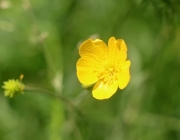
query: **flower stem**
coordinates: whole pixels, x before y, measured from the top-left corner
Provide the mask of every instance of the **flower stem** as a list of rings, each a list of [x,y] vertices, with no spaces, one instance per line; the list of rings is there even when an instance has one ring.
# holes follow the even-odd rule
[[[64,103],[66,108],[69,110],[70,108],[70,110],[74,110],[74,112],[75,112],[79,115],[81,116],[82,115],[82,111],[75,105],[69,100],[63,96],[62,95],[62,94],[57,93],[53,93],[52,91],[41,88],[32,87],[28,86],[26,86],[24,92],[30,92],[37,93],[41,93],[50,97],[58,99]]]

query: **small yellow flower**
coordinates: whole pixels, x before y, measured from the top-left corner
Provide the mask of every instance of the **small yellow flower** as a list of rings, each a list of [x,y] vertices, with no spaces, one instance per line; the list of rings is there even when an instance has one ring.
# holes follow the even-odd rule
[[[81,57],[77,62],[76,66],[77,68],[77,76],[80,82],[85,85],[90,85],[96,83],[93,88],[92,93],[93,97],[100,100],[109,98],[116,92],[118,88],[123,89],[126,87],[129,82],[130,78],[129,68],[131,64],[129,60],[125,60],[127,59],[127,48],[125,42],[121,39],[117,39],[117,40],[113,37],[111,37],[108,42],[108,48],[107,46],[102,40],[98,39],[94,40],[90,39],[87,40],[82,43],[79,49],[79,53]]]
[[[21,80],[16,80],[12,79],[5,82],[4,81],[4,85],[2,87],[5,91],[4,92],[5,96],[13,97],[15,94],[19,93],[23,93],[24,87],[25,87],[23,83],[21,81],[23,77],[21,74],[20,79]]]

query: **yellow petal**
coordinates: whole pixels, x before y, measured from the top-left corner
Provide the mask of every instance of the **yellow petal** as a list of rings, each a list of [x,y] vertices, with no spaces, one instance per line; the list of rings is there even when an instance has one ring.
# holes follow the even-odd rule
[[[125,43],[124,40],[120,39],[117,40],[113,37],[111,37],[108,42],[108,45],[109,55],[115,59],[113,60],[116,60],[118,62],[124,62],[126,60],[127,56],[127,48]]]
[[[95,85],[92,92],[94,98],[101,100],[110,98],[117,90],[118,86],[118,82],[116,81],[114,81],[111,85],[107,86],[109,85],[103,83],[102,81],[98,81]]]
[[[121,64],[121,70],[118,76],[118,80],[119,88],[122,89],[126,87],[129,82],[130,78],[129,70],[130,64],[131,64],[129,60],[125,61],[125,62]]]
[[[115,38],[113,37],[111,37],[108,42],[108,46],[109,54],[112,55],[113,55],[118,52],[117,43]]]
[[[122,39],[118,39],[117,42],[117,46],[119,50],[119,51],[124,52],[128,51],[127,50],[127,47],[124,40]]]
[[[85,85],[90,85],[98,81],[98,78],[91,72],[93,71],[87,71],[89,70],[84,71],[86,70],[82,71],[84,70],[81,70],[77,71],[77,76],[80,82]]]
[[[77,76],[80,82],[85,85],[89,85],[94,83],[98,81],[98,78],[95,72],[94,73],[95,69],[95,63],[96,65],[95,59],[88,56],[83,56],[85,57],[80,58],[77,63],[76,65],[77,69]]]
[[[84,41],[81,45],[79,49],[79,53],[81,57],[86,56],[95,57],[93,58],[99,59],[103,59],[105,55],[106,57],[107,53],[107,47],[105,43],[101,40],[97,39],[93,41],[92,39],[87,39],[89,40]]]
[[[96,59],[92,57],[88,56],[85,56],[79,59],[78,60],[76,64],[77,70],[79,70],[83,68],[91,69],[95,69],[94,68],[96,64]]]

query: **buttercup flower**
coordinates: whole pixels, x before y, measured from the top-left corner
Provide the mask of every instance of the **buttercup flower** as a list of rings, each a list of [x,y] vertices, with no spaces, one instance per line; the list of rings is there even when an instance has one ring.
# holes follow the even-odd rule
[[[87,40],[82,43],[79,49],[79,53],[81,58],[78,60],[76,65],[77,69],[77,76],[80,82],[84,85],[90,85],[96,83],[93,88],[92,93],[93,97],[100,100],[109,98],[116,92],[118,88],[123,89],[126,87],[129,82],[130,78],[129,68],[131,64],[129,60],[125,60],[127,59],[127,48],[125,42],[121,39],[117,39],[117,40],[113,37],[111,37],[108,42],[108,47],[102,40],[98,39],[94,40],[90,39]]]
[[[4,85],[1,87],[4,88],[5,91],[4,92],[5,96],[13,97],[15,94],[19,93],[23,93],[24,87],[25,87],[23,83],[21,81],[23,77],[23,75],[20,76],[20,81],[19,79],[17,80],[12,79],[5,82],[4,81]]]

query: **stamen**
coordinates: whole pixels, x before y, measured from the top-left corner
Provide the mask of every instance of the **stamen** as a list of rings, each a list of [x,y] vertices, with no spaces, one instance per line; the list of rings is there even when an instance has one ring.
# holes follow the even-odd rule
[[[100,73],[98,78],[101,80],[102,80],[103,83],[108,86],[112,84],[113,82],[117,80],[117,74],[118,70],[113,66],[109,66],[105,68],[104,69],[101,73]]]

